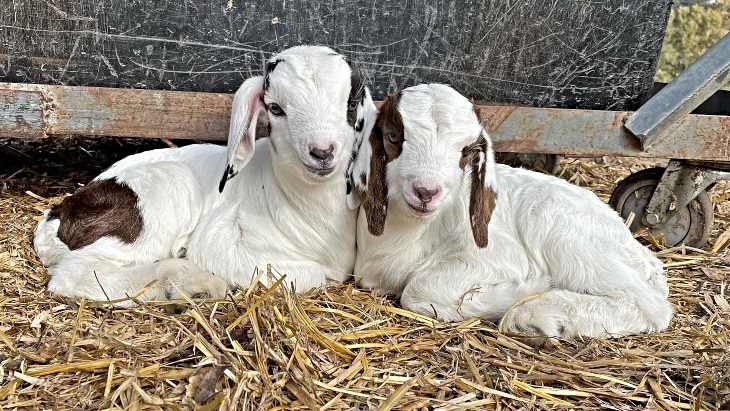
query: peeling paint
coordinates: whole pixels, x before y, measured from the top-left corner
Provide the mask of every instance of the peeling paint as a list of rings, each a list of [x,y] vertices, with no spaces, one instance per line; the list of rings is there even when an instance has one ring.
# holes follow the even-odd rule
[[[490,115],[486,121],[486,128],[488,133],[491,133],[497,129],[512,113],[516,107],[506,106],[508,107],[501,108],[495,111]]]
[[[41,138],[45,137],[42,126],[43,124],[43,112],[41,99],[38,93],[17,94],[11,90],[6,90],[0,89],[0,137]]]
[[[94,136],[115,136],[153,138],[181,138],[207,140],[226,140],[230,115],[232,96],[227,94],[157,91],[84,87],[74,87],[0,83],[0,136],[20,138],[42,138],[48,135],[75,134]]]

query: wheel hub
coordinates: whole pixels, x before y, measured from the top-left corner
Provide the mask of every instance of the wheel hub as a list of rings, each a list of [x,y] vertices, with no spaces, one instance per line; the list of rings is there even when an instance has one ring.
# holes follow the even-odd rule
[[[657,237],[663,234],[665,243],[674,245],[679,244],[684,241],[689,233],[692,222],[691,216],[688,210],[685,208],[676,213],[663,227],[648,230],[653,236]],[[629,193],[621,208],[621,214],[626,220],[633,211],[635,216],[630,227],[631,232],[635,232],[642,228],[641,220],[647,206],[654,192],[656,185],[648,185],[636,189],[633,193]]]

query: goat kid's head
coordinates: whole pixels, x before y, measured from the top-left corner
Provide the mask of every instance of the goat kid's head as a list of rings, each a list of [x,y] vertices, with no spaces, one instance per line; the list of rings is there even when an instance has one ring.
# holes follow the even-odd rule
[[[475,242],[480,247],[486,247],[488,240],[488,226],[496,201],[496,186],[494,174],[494,160],[490,138],[482,126],[472,103],[450,87],[437,83],[412,87],[388,96],[382,105],[367,142],[360,149],[353,168],[367,171],[353,176],[353,195],[361,201],[366,214],[369,231],[376,236],[383,234],[388,208],[405,218],[427,221],[454,202],[457,196],[468,189],[470,222]]]
[[[328,47],[318,46],[298,46],[282,51],[265,63],[265,75],[250,78],[244,82],[234,96],[228,140],[228,165],[219,186],[221,192],[227,180],[236,175],[253,156],[258,115],[265,110],[268,120],[268,130],[276,166],[301,175],[308,181],[317,182],[328,180],[332,175],[344,175],[354,142],[364,127],[366,110],[375,111],[370,94],[361,82],[359,75],[345,58]]]

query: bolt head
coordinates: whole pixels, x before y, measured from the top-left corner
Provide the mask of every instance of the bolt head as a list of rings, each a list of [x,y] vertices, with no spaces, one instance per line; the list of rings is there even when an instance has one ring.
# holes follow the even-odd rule
[[[659,221],[659,217],[657,214],[651,213],[646,216],[646,222],[649,224],[653,225],[658,223]]]

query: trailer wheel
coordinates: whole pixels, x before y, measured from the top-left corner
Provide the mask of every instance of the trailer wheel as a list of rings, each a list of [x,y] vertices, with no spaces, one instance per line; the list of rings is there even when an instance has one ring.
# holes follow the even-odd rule
[[[530,153],[521,153],[499,152],[495,154],[497,162],[509,165],[515,167],[521,167],[532,170],[539,171],[550,174],[556,174],[560,160],[559,156],[554,154]]]
[[[650,233],[655,237],[663,235],[665,244],[669,246],[675,246],[683,243],[688,246],[700,248],[706,244],[712,229],[714,220],[712,201],[708,193],[703,191],[675,216],[661,229],[649,229]],[[665,168],[657,167],[643,170],[632,174],[618,184],[613,191],[608,204],[613,208],[626,220],[633,211],[635,215],[630,228],[633,233],[644,227],[641,222],[646,208],[664,172]]]

